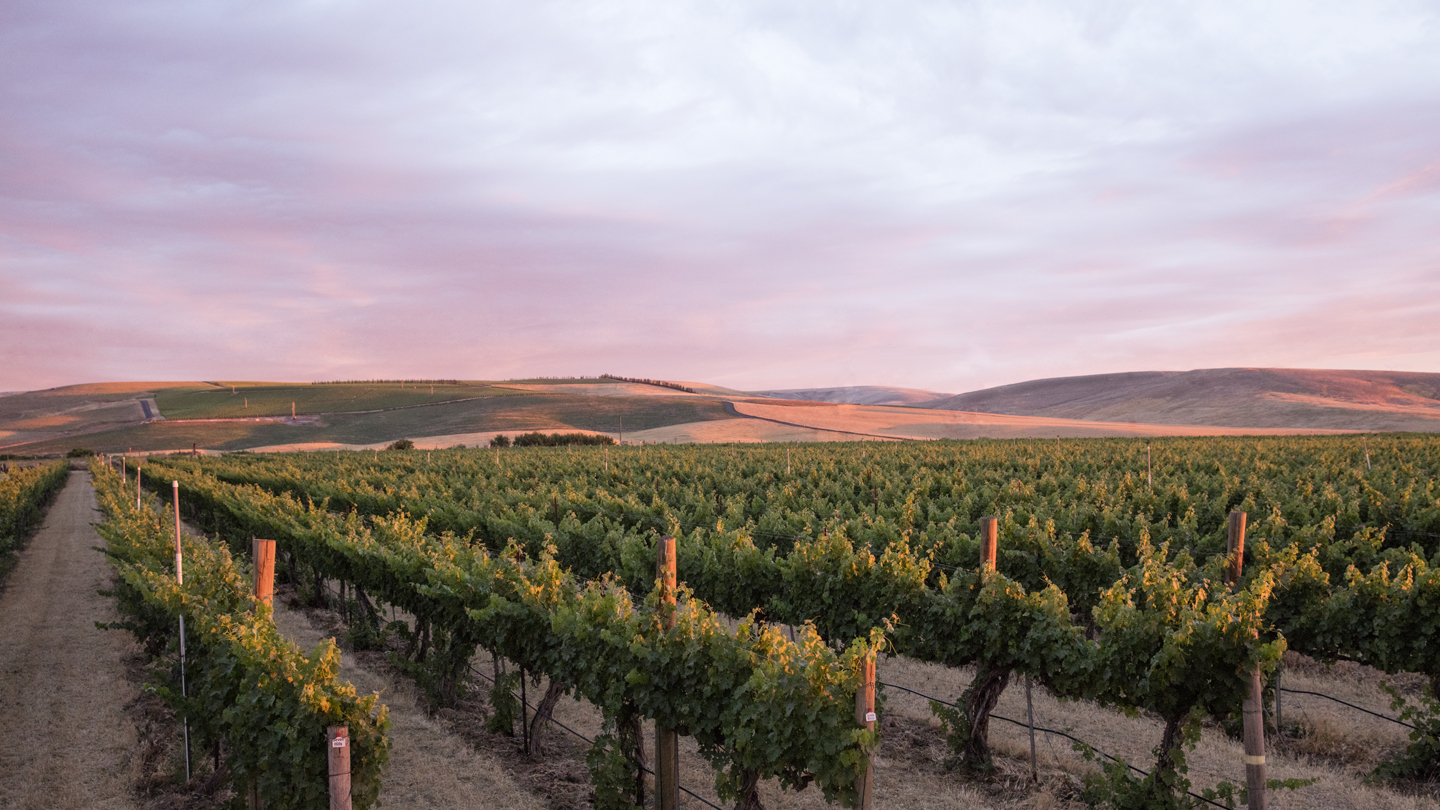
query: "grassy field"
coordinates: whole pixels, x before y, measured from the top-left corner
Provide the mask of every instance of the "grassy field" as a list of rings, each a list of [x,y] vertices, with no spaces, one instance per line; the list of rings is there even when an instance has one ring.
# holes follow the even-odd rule
[[[327,442],[346,444],[373,444],[403,438],[488,431],[578,429],[617,433],[622,419],[627,433],[678,424],[731,418],[720,401],[681,397],[606,397],[502,391],[476,388],[472,391],[493,390],[494,395],[471,401],[442,403],[421,407],[362,414],[330,413],[296,423],[280,421],[157,422],[25,445],[23,452],[33,454],[64,452],[79,445],[100,452],[117,452],[129,449],[187,449],[194,445],[204,449],[227,450],[292,443]]]
[[[618,381],[610,378],[538,378],[506,380],[494,384],[501,385],[511,384],[536,385],[557,385],[613,383]]]
[[[279,416],[290,416],[292,403],[297,414],[304,415],[373,410],[446,402],[484,396],[502,396],[510,392],[482,384],[421,385],[392,383],[370,384],[238,384],[232,388],[208,384],[159,390],[155,398],[162,415],[169,419],[198,419]]]

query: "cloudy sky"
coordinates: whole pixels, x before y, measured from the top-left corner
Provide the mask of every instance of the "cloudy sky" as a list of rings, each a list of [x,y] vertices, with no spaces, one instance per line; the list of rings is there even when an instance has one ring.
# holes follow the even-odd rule
[[[492,378],[603,373],[708,381],[744,388],[887,384],[957,392],[1040,377],[1133,370],[1257,366],[1440,370],[1440,8],[1433,2],[803,2],[356,2],[8,0],[0,27],[0,391],[122,379]]]

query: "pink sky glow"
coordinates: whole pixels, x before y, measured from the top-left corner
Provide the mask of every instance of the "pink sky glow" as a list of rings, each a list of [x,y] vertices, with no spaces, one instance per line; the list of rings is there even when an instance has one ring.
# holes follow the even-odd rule
[[[0,392],[123,379],[310,379],[620,374],[713,382],[744,389],[869,384],[958,392],[1034,378],[1118,371],[1239,366],[1440,370],[1440,9],[1428,2],[1285,3],[1093,2],[807,3],[216,2],[12,0],[0,39]]]

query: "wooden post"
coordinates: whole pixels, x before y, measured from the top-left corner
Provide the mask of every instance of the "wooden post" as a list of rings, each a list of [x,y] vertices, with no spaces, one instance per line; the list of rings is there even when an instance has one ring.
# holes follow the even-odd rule
[[[296,402],[292,401],[292,421],[295,420],[296,416],[296,412],[295,403]]]
[[[1227,549],[1230,560],[1226,575],[1226,583],[1232,585],[1236,584],[1240,581],[1243,567],[1244,543],[1247,516],[1246,512],[1231,511],[1229,515],[1228,534],[1228,544]]]
[[[1251,671],[1249,693],[1243,703],[1245,766],[1248,797],[1248,807],[1252,810],[1263,810],[1267,807],[1266,792],[1266,765],[1263,720],[1263,687],[1260,673],[1258,669]]]
[[[174,521],[174,546],[177,583],[183,585],[183,578],[181,544],[181,525],[179,505],[179,488],[178,481],[172,481],[172,486]]]
[[[861,664],[861,683],[856,695],[856,722],[868,730],[874,730],[878,719],[875,709],[876,661],[873,651]],[[857,782],[857,810],[873,810],[873,753],[866,757],[865,771]]]
[[[138,511],[141,507],[141,467],[137,464],[136,498],[136,508]]]
[[[1153,471],[1151,461],[1151,448],[1148,442],[1146,447],[1147,453],[1147,486],[1153,490]]]
[[[1362,448],[1363,448],[1368,471],[1372,469],[1370,459],[1368,452],[1368,444],[1367,437],[1362,436]]]
[[[998,535],[998,519],[993,517],[985,517],[980,519],[981,561],[981,570],[995,570],[996,566]]]
[[[678,762],[678,734],[674,729],[664,728],[657,721],[655,762],[656,786],[656,807],[660,810],[677,810],[679,791]],[[677,575],[676,541],[674,537],[661,537],[657,544],[657,578],[660,590],[659,613],[662,627],[668,630],[675,626],[675,614]]]
[[[1245,761],[1249,810],[1264,810],[1266,806],[1266,766],[1264,746],[1263,709],[1263,687],[1259,670],[1248,672],[1249,687],[1248,694],[1242,703]],[[1243,570],[1244,540],[1247,516],[1245,512],[1233,511],[1229,514],[1228,537],[1228,546],[1230,561],[1226,577],[1227,584],[1238,585]]]
[[[252,539],[252,556],[254,567],[254,595],[257,600],[273,607],[273,587],[276,544],[274,540],[262,539]]]
[[[352,810],[351,795],[350,754],[348,727],[328,727],[327,732],[327,743],[330,804],[330,810]]]

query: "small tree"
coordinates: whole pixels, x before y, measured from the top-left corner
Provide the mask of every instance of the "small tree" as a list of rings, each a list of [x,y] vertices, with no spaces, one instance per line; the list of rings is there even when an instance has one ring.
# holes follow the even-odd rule
[[[415,446],[413,441],[408,439],[400,439],[389,445],[386,449],[389,450],[409,450],[414,449]]]
[[[498,434],[490,440],[490,447],[495,448],[503,448],[511,446],[511,441],[509,437],[503,434]]]

